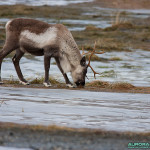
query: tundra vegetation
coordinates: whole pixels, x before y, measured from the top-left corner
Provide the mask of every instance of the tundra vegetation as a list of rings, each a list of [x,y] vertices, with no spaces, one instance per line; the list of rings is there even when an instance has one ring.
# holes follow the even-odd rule
[[[150,33],[149,35],[150,29],[150,18],[134,18],[130,17],[131,13],[121,12],[117,13],[113,16],[109,15],[103,16],[99,14],[87,15],[82,15],[88,12],[94,12],[94,3],[92,8],[88,6],[90,5],[86,4],[79,4],[67,6],[60,6],[62,7],[57,6],[53,7],[49,6],[27,6],[23,5],[5,6],[0,6],[0,18],[3,19],[8,18],[6,19],[19,18],[21,17],[38,19],[42,18],[46,22],[49,18],[55,21],[52,23],[61,23],[70,28],[75,26],[75,24],[70,22],[69,24],[62,21],[65,20],[95,20],[101,17],[105,20],[105,19],[109,19],[112,23],[111,27],[100,28],[90,24],[86,25],[85,29],[81,31],[71,31],[80,49],[84,46],[87,51],[93,49],[93,44],[96,40],[97,43],[96,50],[104,50],[105,52],[114,51],[125,51],[129,52],[133,49],[140,49],[150,51]],[[122,59],[118,57],[113,57],[109,59],[97,56],[98,55],[93,55],[91,61],[122,61]],[[1,28],[0,29],[0,48],[2,48],[5,38],[5,31],[4,26],[6,24],[0,23]],[[32,83],[41,83],[42,79],[35,79]],[[83,27],[83,24],[76,24],[77,27]],[[87,86],[91,85],[92,86],[96,84],[92,82],[92,84],[87,83]],[[11,57],[15,54],[13,52],[7,57]],[[28,58],[28,55],[24,56]],[[85,57],[88,59],[88,55]],[[128,84],[126,82],[127,86],[128,88]],[[121,84],[117,84],[117,86]],[[15,81],[11,82],[14,83]],[[101,67],[103,66],[98,66]],[[125,67],[127,66],[122,66]]]

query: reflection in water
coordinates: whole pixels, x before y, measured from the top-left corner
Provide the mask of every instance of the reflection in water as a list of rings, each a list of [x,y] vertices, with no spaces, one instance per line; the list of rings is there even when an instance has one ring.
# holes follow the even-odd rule
[[[149,127],[150,119],[149,112],[150,94],[139,94],[117,93],[94,92],[84,91],[71,90],[57,89],[40,89],[18,88],[8,88],[0,87],[0,93],[1,97],[0,99],[1,103],[0,112],[0,121],[7,122],[21,123],[36,124],[50,125],[54,124],[63,126],[79,128],[95,128],[108,130],[121,131],[132,131],[145,132],[150,131],[150,125]]]

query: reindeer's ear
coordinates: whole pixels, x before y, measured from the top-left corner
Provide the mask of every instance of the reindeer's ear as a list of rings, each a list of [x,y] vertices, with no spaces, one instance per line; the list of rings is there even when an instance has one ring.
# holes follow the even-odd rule
[[[80,62],[81,66],[86,66],[86,58],[87,57],[83,56]]]

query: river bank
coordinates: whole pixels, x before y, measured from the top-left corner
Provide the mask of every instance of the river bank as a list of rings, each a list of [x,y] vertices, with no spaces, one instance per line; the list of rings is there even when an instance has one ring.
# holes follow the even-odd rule
[[[128,145],[129,143],[133,143],[139,141],[145,142],[149,142],[150,138],[150,134],[148,133],[144,134],[140,133],[132,133],[128,132],[128,133],[123,132],[123,133],[104,131],[100,130],[80,129],[67,128],[63,127],[51,126],[39,126],[23,125],[8,123],[0,123],[0,145],[4,146],[4,147],[8,146],[9,147],[28,148],[32,150],[71,150],[77,150],[75,149],[81,150],[85,149],[88,150],[96,150],[103,149],[108,150],[112,149],[113,150],[118,150],[122,149],[123,150],[128,149]]]
[[[1,84],[0,87],[5,87],[28,88],[46,89],[62,89],[75,90],[88,91],[103,92],[107,92],[124,93],[137,93],[150,94],[150,87],[145,87],[139,86],[141,87],[135,86],[134,86],[131,84],[124,82],[108,83],[110,82],[96,80],[96,81],[89,83],[88,82],[84,88],[70,88],[66,87],[65,83],[61,83],[54,80],[53,82],[52,80],[52,87],[44,87],[44,86],[40,80],[41,83],[38,82],[40,81],[33,81],[33,85],[32,83],[29,85],[25,85],[19,84],[19,81],[16,81],[4,80],[4,84]],[[37,82],[36,84],[34,83]]]

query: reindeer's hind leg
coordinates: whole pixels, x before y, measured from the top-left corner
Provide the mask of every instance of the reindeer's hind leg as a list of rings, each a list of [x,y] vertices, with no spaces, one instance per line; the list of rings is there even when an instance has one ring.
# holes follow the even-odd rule
[[[65,74],[60,64],[59,58],[56,57],[55,59],[58,67],[59,68],[61,72],[64,77],[67,87],[75,87],[73,85],[69,80],[66,73]]]
[[[51,85],[51,83],[49,81],[49,74],[50,64],[51,56],[50,56],[46,54],[44,56],[44,60],[45,74],[45,79],[43,84],[45,85],[43,86],[50,87]]]
[[[1,79],[1,67],[3,59],[14,50],[17,48],[14,44],[14,47],[13,44],[9,43],[11,44],[6,43],[3,48],[1,52],[0,50],[0,84],[2,84],[3,83]]]
[[[20,83],[25,85],[29,85],[29,83],[25,80],[21,71],[20,66],[19,64],[20,60],[24,54],[19,48],[18,50],[17,48],[16,53],[12,59],[14,65],[18,76],[20,80]]]

